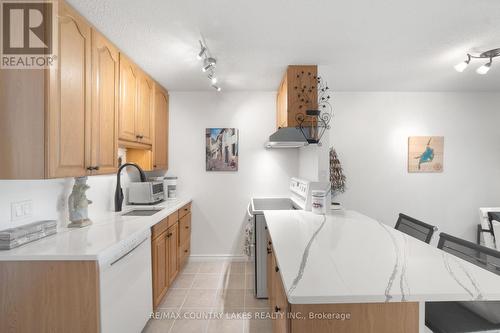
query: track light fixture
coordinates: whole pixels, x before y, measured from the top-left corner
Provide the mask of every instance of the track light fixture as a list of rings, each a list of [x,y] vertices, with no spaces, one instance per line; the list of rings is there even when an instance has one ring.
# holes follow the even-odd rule
[[[468,66],[472,59],[489,59],[489,62],[484,64],[476,70],[476,73],[483,75],[487,73],[490,69],[492,64],[493,58],[500,56],[500,48],[497,48],[480,53],[476,54],[472,54],[468,53],[466,60],[454,66],[455,70],[458,72],[463,72]]]
[[[200,40],[199,43],[200,41],[200,51],[197,57],[199,61],[200,60],[203,58],[203,57],[207,49]]]
[[[218,91],[222,91],[221,90],[220,86],[216,85],[218,81],[216,75],[215,70],[217,61],[211,54],[205,42],[200,39],[200,51],[197,56],[199,60],[203,60],[202,72],[207,73],[207,76],[211,83],[211,86]]]
[[[486,73],[490,70],[492,62],[492,60],[490,57],[490,61],[487,63],[478,68],[476,71],[478,74],[483,75],[488,74]]]
[[[216,84],[217,82],[217,77],[216,79],[215,75],[209,74],[208,77],[211,81],[212,84]]]

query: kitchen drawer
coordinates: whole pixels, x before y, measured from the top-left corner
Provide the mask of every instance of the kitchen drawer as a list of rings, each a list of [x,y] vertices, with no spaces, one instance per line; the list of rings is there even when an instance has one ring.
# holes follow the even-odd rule
[[[161,235],[164,232],[169,228],[168,218],[165,218],[153,226],[152,227],[152,237],[150,238],[154,239]]]
[[[168,216],[168,228],[172,226],[179,220],[179,216],[178,211],[176,211]]]
[[[186,262],[190,254],[190,240],[186,241],[188,242],[181,243],[179,254],[179,267],[183,267],[183,266]]]
[[[180,246],[187,241],[189,241],[191,232],[191,213],[188,213],[188,214],[182,217],[179,221],[179,228],[180,226],[179,235],[179,242]]]
[[[191,203],[189,203],[180,208],[178,212],[179,212],[179,218],[181,218],[191,212]]]

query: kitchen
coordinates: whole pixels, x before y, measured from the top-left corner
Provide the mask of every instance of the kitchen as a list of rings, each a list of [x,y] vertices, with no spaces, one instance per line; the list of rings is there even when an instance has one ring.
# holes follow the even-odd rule
[[[374,324],[370,315],[360,315],[355,309],[327,308],[336,304],[384,304],[405,309],[410,331],[425,330],[426,301],[500,300],[493,273],[456,258],[479,286],[480,294],[453,259],[451,268],[459,282],[449,275],[437,246],[441,232],[482,245],[489,232],[481,232],[477,240],[479,208],[498,207],[498,121],[499,83],[494,58],[488,75],[477,75],[474,70],[490,59],[467,58],[468,52],[497,48],[498,5],[491,0],[478,5],[460,2],[461,12],[449,13],[448,8],[457,4],[397,4],[387,1],[379,8],[365,1],[350,4],[294,2],[288,9],[278,3],[266,4],[267,14],[251,3],[149,2],[72,0],[58,3],[58,66],[44,71],[0,68],[0,153],[0,231],[39,221],[57,221],[57,233],[0,253],[2,282],[2,331],[33,331],[36,324],[48,331],[117,331],[224,332],[283,331],[278,319],[258,318],[256,314],[269,313],[272,318],[303,305],[320,304],[331,313],[350,314],[350,320],[315,320],[326,325]],[[288,92],[295,87],[289,65],[305,65],[305,74],[312,70],[328,84],[331,91],[332,118],[318,143],[305,144],[318,124],[299,125]],[[409,137],[444,136],[442,171],[434,173],[409,172]],[[312,191],[327,189],[331,179],[331,147],[337,152],[345,179],[345,192],[334,193],[333,200],[342,207],[327,205],[326,224],[312,211]],[[89,225],[69,229],[70,211],[68,201],[78,177],[86,176]],[[394,229],[400,212],[439,228],[428,245]],[[258,209],[258,199],[275,198],[298,201],[297,192],[290,191],[295,179],[307,187],[304,210]],[[157,196],[130,206],[129,187],[153,186],[162,183],[165,202],[155,203]],[[272,256],[266,253],[269,240],[280,272],[270,285],[282,283],[286,299],[280,307],[267,288],[267,273],[272,271]],[[131,166],[121,170],[121,187],[125,196],[121,213],[116,208],[118,166],[132,162],[143,168],[148,181],[143,186],[139,172]],[[306,14],[320,15],[317,28],[291,29]],[[262,267],[266,265],[266,300],[254,296]],[[29,262],[44,272],[60,272],[54,283],[46,283]],[[385,318],[372,332],[402,331]],[[312,331],[286,319],[284,331]],[[253,224],[258,216],[268,224],[261,234],[270,239],[248,237],[267,225]],[[438,32],[436,16],[453,28],[453,32]],[[459,74],[452,66],[467,59],[472,67]],[[359,327],[329,327],[324,331],[370,331]],[[282,139],[278,127],[293,129],[294,140]],[[262,242],[266,260],[256,260],[257,242]],[[457,23],[466,16],[474,31]],[[76,265],[71,276],[64,264]],[[228,316],[209,318],[218,312]],[[306,108],[319,109],[321,102]],[[315,281],[318,289],[306,288]]]

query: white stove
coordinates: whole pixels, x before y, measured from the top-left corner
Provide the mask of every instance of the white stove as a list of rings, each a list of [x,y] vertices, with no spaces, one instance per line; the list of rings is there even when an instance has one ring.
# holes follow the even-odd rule
[[[330,184],[322,182],[312,182],[307,180],[296,178],[291,178],[289,186],[289,197],[262,197],[252,198],[248,208],[248,216],[253,220],[255,237],[254,238],[253,251],[252,256],[255,263],[255,296],[258,298],[267,298],[267,263],[268,245],[266,239],[266,233],[267,227],[264,215],[264,211],[269,210],[311,210],[311,192],[314,190],[326,190]]]

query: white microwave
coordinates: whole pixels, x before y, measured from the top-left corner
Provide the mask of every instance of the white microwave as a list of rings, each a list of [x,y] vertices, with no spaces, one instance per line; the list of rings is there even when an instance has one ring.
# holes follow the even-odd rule
[[[158,203],[164,200],[164,183],[159,181],[153,181],[149,182],[133,182],[129,184],[128,191],[128,198],[129,204],[141,205],[149,205]]]

